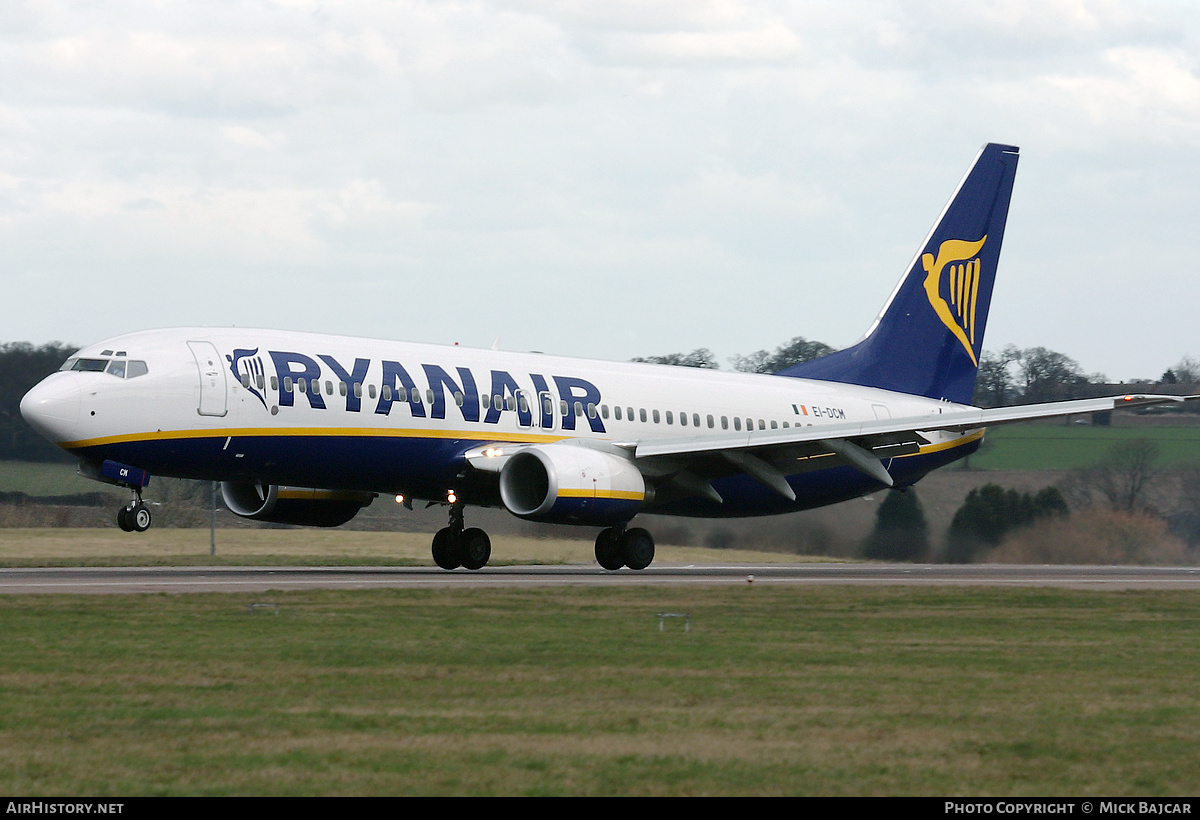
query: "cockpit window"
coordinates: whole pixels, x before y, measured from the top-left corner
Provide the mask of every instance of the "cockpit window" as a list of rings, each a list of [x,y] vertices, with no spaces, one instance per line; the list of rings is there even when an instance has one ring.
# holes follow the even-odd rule
[[[142,360],[107,359],[97,358],[70,358],[62,366],[59,371],[98,372],[103,372],[121,379],[130,379],[145,375],[149,372],[147,363]]]

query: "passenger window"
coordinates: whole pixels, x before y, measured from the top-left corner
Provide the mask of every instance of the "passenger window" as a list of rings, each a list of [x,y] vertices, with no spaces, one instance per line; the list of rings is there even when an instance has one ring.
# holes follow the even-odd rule
[[[741,431],[742,428],[741,419],[740,417],[735,417],[733,422],[735,431]]]
[[[582,417],[584,413],[584,409],[581,402],[575,402],[574,407],[575,417]]]
[[[392,401],[392,391],[390,386],[386,385],[382,387],[381,396],[384,401]]]
[[[766,428],[765,422],[763,419],[759,419],[758,422],[758,429],[761,430],[765,430]]]
[[[283,391],[288,393],[292,393],[293,387],[292,378],[289,376],[285,376],[283,380]]]
[[[362,385],[361,383],[353,383],[353,393],[356,398],[361,399],[363,394]]]
[[[647,412],[645,408],[641,408],[639,411],[640,422],[647,422]]]
[[[721,419],[721,427],[724,431],[729,429],[729,424],[728,417],[722,414]]]
[[[243,388],[250,388],[250,375],[247,373],[243,373],[241,376],[240,381]]]
[[[297,390],[302,394],[307,393],[307,382],[305,378],[301,377],[296,379]]]
[[[615,406],[614,410],[615,420],[622,420],[622,408],[619,406]]]
[[[348,393],[348,388],[346,382],[340,380],[339,385],[339,392],[341,397],[346,397]]]
[[[715,425],[714,417],[710,414],[706,418],[708,429],[714,429]]]
[[[667,424],[673,424],[673,415],[672,411],[665,411],[665,419]]]
[[[567,402],[564,400],[560,400],[560,416],[566,417],[569,411]]]
[[[693,426],[700,427],[700,418],[698,413],[693,413],[692,418]],[[711,414],[708,418],[708,426],[711,428],[713,425],[713,420]]]
[[[484,394],[482,397],[482,406],[483,410],[490,410],[491,404],[491,394]]]
[[[432,390],[428,389],[426,391],[426,400],[428,404],[432,405],[434,402],[434,396]]]
[[[604,420],[609,418],[609,407],[605,404],[601,404],[601,416]]]
[[[634,414],[634,410],[631,406],[626,408],[628,420],[633,421],[635,417]],[[644,422],[644,417],[643,420]]]
[[[587,414],[590,419],[597,419],[597,409],[595,403],[589,403],[587,406]]]
[[[654,409],[652,412],[652,416],[653,422],[657,424],[660,423],[660,414],[658,409]]]
[[[333,394],[333,386],[331,381],[327,380],[326,383],[326,394],[332,396]],[[343,396],[344,394],[344,388],[343,390]]]
[[[465,402],[464,394],[456,390],[453,395],[455,403],[459,407],[463,407]]]
[[[271,376],[271,390],[275,391],[279,389],[277,376]]]
[[[529,413],[529,404],[527,398],[523,395],[518,396],[518,409],[520,413]]]
[[[376,388],[374,384],[368,385],[368,395],[370,399],[374,399],[376,396]]]
[[[679,417],[681,426],[688,426],[688,416],[686,412],[680,412]]]
[[[419,389],[415,387],[412,387],[410,396],[411,398],[411,403],[417,404],[421,404],[421,398]]]

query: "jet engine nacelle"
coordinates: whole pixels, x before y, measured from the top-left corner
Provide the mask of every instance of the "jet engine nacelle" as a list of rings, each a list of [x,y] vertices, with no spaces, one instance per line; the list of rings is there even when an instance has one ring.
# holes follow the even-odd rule
[[[505,507],[516,516],[534,521],[608,526],[627,522],[651,500],[653,490],[647,487],[641,472],[631,461],[620,456],[581,446],[551,444],[528,447],[509,457],[500,474],[500,494]]]
[[[334,491],[263,484],[256,482],[222,482],[222,496],[227,507],[238,516],[254,520],[286,524],[326,527],[340,526],[350,520],[364,507],[370,504],[375,496],[371,493]]]

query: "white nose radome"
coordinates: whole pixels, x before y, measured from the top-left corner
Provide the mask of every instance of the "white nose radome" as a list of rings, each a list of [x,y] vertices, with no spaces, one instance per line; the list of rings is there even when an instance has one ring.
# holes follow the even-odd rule
[[[76,373],[53,373],[26,393],[20,404],[20,412],[27,422],[42,435],[56,443],[76,440],[81,403],[81,394]]]

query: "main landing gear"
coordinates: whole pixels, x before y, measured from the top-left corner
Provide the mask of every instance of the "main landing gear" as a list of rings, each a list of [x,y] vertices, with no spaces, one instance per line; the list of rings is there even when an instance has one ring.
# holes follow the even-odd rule
[[[435,563],[440,567],[447,570],[455,569],[461,566],[470,570],[476,570],[485,566],[490,558],[491,550],[490,539],[484,530],[477,528],[463,528],[463,505],[459,503],[451,503],[449,515],[449,525],[435,533],[432,544],[432,553]]]
[[[647,530],[640,528],[625,529],[624,526],[606,528],[601,531],[595,542],[595,553],[597,561],[603,569],[616,571],[625,565],[634,570],[644,569],[652,563],[655,552],[654,539]]]
[[[144,532],[150,528],[152,521],[152,516],[148,504],[141,498],[140,489],[131,501],[119,509],[116,516],[116,521],[121,530],[127,532]]]

